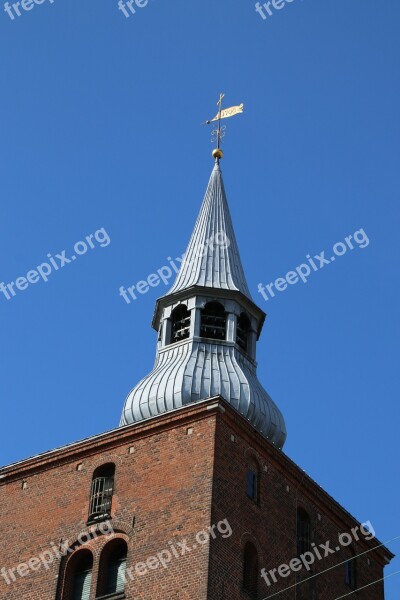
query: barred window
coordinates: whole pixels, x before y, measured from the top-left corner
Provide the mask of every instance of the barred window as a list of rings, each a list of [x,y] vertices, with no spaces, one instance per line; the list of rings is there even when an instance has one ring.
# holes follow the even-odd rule
[[[97,468],[94,472],[93,475],[91,490],[88,522],[92,522],[110,518],[111,514],[111,508],[114,485],[115,466],[112,462]]]

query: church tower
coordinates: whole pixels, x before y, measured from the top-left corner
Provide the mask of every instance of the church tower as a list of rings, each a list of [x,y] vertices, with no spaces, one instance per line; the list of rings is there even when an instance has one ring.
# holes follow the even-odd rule
[[[266,316],[253,300],[245,278],[227,202],[220,166],[221,150],[214,151],[215,162],[201,209],[176,281],[166,295],[157,300],[152,326],[158,333],[155,367],[128,394],[118,428],[0,468],[0,599],[11,600],[209,600],[339,600],[349,596],[361,600],[384,600],[383,571],[394,555],[376,539],[372,524],[357,521],[283,452],[286,430],[283,415],[257,379],[256,348]]]
[[[283,415],[257,379],[256,349],[266,314],[255,304],[248,287],[242,265],[226,197],[219,158],[217,157],[200,211],[180,270],[172,287],[167,294],[157,301],[152,325],[159,332],[155,368],[133,388],[126,400],[120,424],[126,425],[165,413],[211,397],[221,396],[262,435],[277,447],[282,448],[287,437]]]

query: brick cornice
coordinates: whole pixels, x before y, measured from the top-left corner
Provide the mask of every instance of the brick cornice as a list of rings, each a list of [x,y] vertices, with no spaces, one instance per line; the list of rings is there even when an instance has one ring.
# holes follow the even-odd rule
[[[219,411],[224,409],[221,404],[222,398],[214,397],[169,412],[140,422],[111,430],[34,456],[9,465],[0,469],[0,486],[13,480],[29,476],[37,472],[63,464],[67,462],[78,461],[91,454],[108,451],[143,438],[161,433],[161,432],[215,415]]]

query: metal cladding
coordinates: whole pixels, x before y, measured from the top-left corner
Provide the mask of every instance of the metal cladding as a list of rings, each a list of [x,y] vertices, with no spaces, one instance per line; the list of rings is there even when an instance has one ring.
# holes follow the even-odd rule
[[[245,277],[228,206],[220,167],[217,161],[211,175],[206,194],[187,249],[185,255],[185,260],[169,293],[171,294],[195,285],[241,292],[251,300],[251,295]]]
[[[220,167],[217,161],[212,173],[202,206],[183,262],[174,284],[167,294],[158,301],[158,316],[159,336],[155,365],[152,371],[134,387],[127,397],[120,422],[120,427],[159,415],[210,397],[221,396],[258,431],[278,448],[282,448],[286,438],[286,429],[282,414],[258,380],[256,372],[256,345],[265,315],[254,303],[249,291],[242,266],[226,198]],[[218,304],[218,309],[213,317],[212,309]]]

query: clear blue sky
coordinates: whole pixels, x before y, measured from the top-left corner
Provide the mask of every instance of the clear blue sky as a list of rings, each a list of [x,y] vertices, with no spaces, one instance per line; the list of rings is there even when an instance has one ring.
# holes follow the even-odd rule
[[[129,305],[119,296],[119,287],[133,285],[184,252],[212,167],[209,130],[199,124],[214,115],[219,91],[226,92],[227,105],[245,103],[245,114],[229,120],[222,168],[236,232],[252,294],[269,315],[258,347],[259,377],[286,417],[288,434],[285,452],[360,520],[371,520],[382,542],[399,534],[399,376],[397,343],[399,336],[399,5],[398,0],[295,0],[264,21],[255,11],[253,0],[153,1],[127,19],[117,8],[117,1],[48,0],[13,20],[0,10],[1,137],[0,141],[2,212],[0,223],[0,282],[10,283],[64,249],[70,256],[74,243],[104,227],[112,243],[96,248],[8,300],[0,292],[2,433],[1,460],[2,465],[116,427],[127,392],[152,368],[157,334],[150,328],[155,299],[168,289],[161,284]],[[321,253],[362,227],[371,243],[351,252],[266,303],[257,291],[258,282],[269,283],[304,262],[306,255]],[[400,576],[387,582],[387,600],[397,600]],[[398,558],[385,573],[400,569]],[[400,555],[399,541],[390,548]]]

